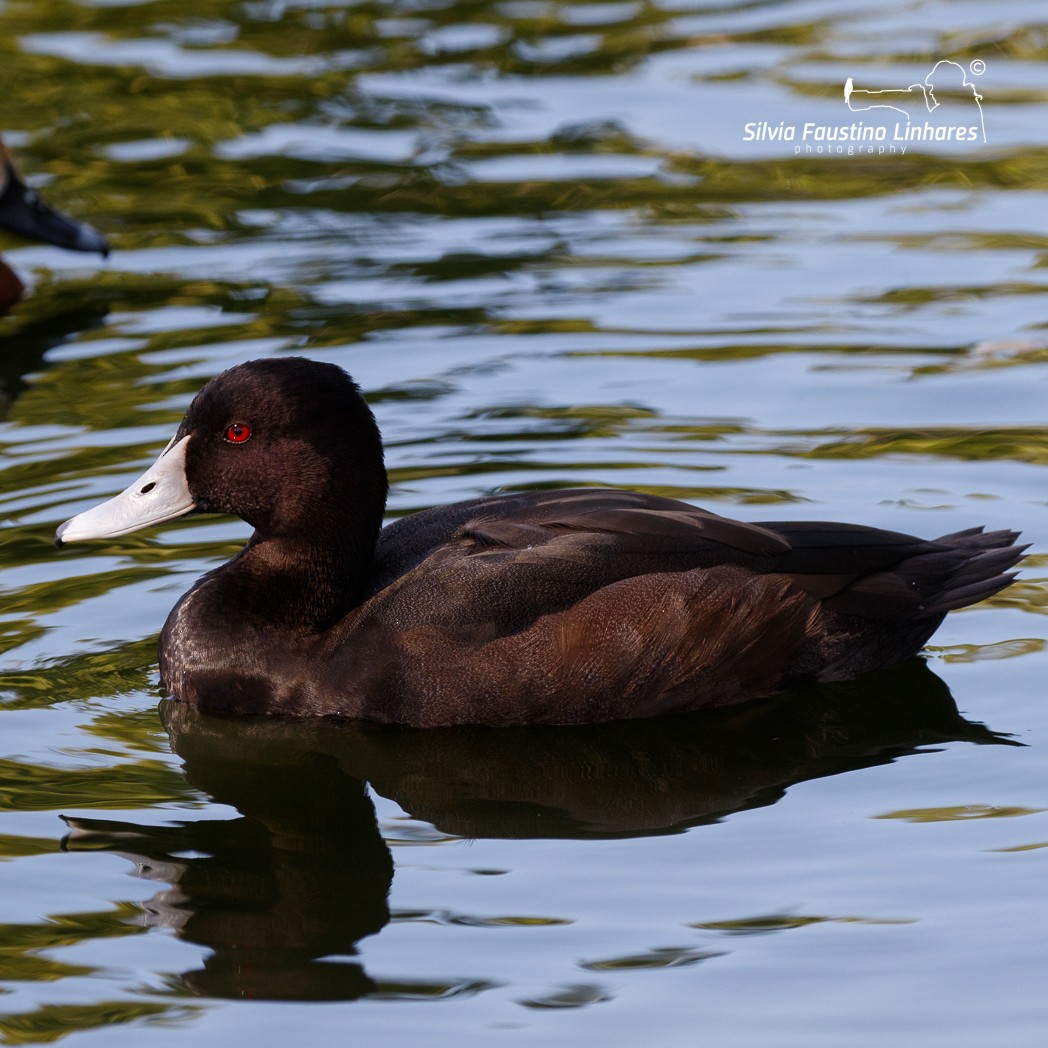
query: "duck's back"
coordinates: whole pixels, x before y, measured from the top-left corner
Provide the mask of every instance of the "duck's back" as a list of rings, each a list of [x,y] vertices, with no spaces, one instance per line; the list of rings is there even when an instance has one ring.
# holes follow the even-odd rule
[[[398,620],[406,626],[442,624],[447,628],[503,632],[520,629],[544,615],[570,608],[587,595],[623,579],[738,563],[755,566],[790,549],[787,541],[761,527],[727,519],[674,500],[617,490],[577,489],[547,492],[532,492],[474,500],[413,514],[384,528],[377,543],[371,591],[373,607],[395,607]]]

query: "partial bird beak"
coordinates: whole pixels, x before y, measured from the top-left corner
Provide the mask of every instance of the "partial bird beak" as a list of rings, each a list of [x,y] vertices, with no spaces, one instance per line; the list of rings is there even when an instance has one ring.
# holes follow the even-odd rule
[[[11,162],[3,157],[3,179],[0,183],[3,187],[0,197],[0,228],[4,228],[31,239],[41,240],[69,250],[97,252],[107,257],[110,248],[107,240],[99,231],[54,209],[22,181]]]
[[[189,435],[175,442],[173,438],[153,465],[124,491],[111,499],[81,513],[62,524],[56,532],[55,545],[59,548],[69,542],[116,537],[189,514],[196,509],[196,501],[189,489],[185,469],[185,454]]]

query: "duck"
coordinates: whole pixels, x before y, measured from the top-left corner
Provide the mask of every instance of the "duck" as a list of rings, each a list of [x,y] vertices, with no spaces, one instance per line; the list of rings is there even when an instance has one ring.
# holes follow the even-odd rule
[[[160,682],[167,695],[207,713],[230,716],[324,717],[418,728],[594,723],[680,713],[767,698],[796,685],[845,680],[897,664],[917,654],[948,612],[986,599],[1009,585],[1024,551],[1014,531],[973,528],[929,540],[864,525],[813,521],[742,522],[657,494],[598,487],[498,493],[411,513],[383,526],[388,486],[379,427],[356,382],[336,364],[289,356],[257,359],[233,366],[204,384],[156,462],[122,493],[65,521],[56,532],[55,545],[117,537],[195,513],[235,514],[254,529],[244,547],[227,563],[203,575],[173,608],[158,638]]]
[[[40,195],[26,185],[20,175],[10,152],[0,138],[0,227],[29,239],[43,241],[70,250],[99,253],[106,257],[110,249],[108,241],[98,230],[55,209],[45,202]],[[17,274],[0,257],[0,314],[6,312],[22,298],[25,288]]]

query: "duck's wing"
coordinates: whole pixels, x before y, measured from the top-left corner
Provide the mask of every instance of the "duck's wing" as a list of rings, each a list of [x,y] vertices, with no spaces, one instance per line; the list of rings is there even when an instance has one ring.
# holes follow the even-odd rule
[[[759,574],[783,574],[810,595],[822,599],[839,594],[861,578],[883,572],[913,558],[947,551],[947,539],[931,541],[872,527],[831,522],[741,522],[673,499],[614,489],[573,489],[512,494],[472,500],[414,514],[384,528],[377,544],[372,592],[377,593],[425,563],[427,570],[481,557],[487,571],[510,572],[516,565],[547,563],[551,572],[568,560],[586,577],[585,593],[622,577],[733,564]]]
[[[733,565],[759,575],[779,575],[838,614],[883,619],[933,616],[982,600],[1006,586],[1014,576],[1006,571],[1020,560],[1025,547],[1016,546],[1017,532],[973,529],[930,540],[870,526],[822,521],[741,522],[673,499],[614,489],[573,489],[504,495],[473,500],[412,515],[384,529],[377,547],[373,594],[424,568],[428,572],[449,570],[466,578],[498,579],[493,607],[509,602],[520,611],[509,616],[513,622],[530,621],[527,586],[535,587],[537,615],[545,598],[551,611],[616,580],[644,575]]]
[[[702,558],[703,553],[722,547],[748,557],[764,557],[785,554],[791,549],[787,539],[761,526],[727,518],[676,500],[625,491],[580,490],[541,494],[506,514],[496,505],[481,509],[461,525],[455,537],[475,544],[479,549],[524,549],[574,538],[583,542],[595,539],[612,540],[620,552],[647,552],[655,556],[683,554]]]
[[[863,575],[882,570],[930,546],[921,540],[871,529],[811,525],[770,527],[730,519],[673,499],[608,489],[576,489],[516,494],[462,503],[414,515],[384,529],[378,544],[370,608],[404,627],[441,623],[462,635],[494,636],[521,630],[541,616],[565,610],[589,595],[624,579],[733,566],[756,576],[778,575],[817,599],[838,593]]]
[[[789,541],[760,526],[732,520],[673,499],[614,489],[568,489],[510,494],[475,499],[418,512],[391,523],[379,535],[374,559],[372,592],[380,591],[432,556],[456,557],[495,553],[530,552],[557,542],[560,548],[570,545],[615,545],[620,553],[638,552],[652,556],[651,570],[669,570],[658,565],[660,558],[672,553],[694,558],[722,548],[743,555],[761,557],[789,552]]]

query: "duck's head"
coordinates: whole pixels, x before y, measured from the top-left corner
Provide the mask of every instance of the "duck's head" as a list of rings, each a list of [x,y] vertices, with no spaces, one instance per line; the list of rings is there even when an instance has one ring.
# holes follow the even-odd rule
[[[92,252],[108,255],[109,245],[105,237],[96,229],[54,209],[22,181],[8,151],[0,141],[0,227],[30,239],[44,241],[69,250]]]
[[[381,523],[387,485],[377,424],[354,381],[335,365],[294,357],[256,360],[233,367],[210,381],[193,400],[175,435],[153,465],[121,494],[68,520],[57,531],[55,544],[114,537],[196,512],[235,514],[253,526],[259,535],[320,536],[323,541],[339,541],[338,536],[356,534],[361,542],[373,542]]]

